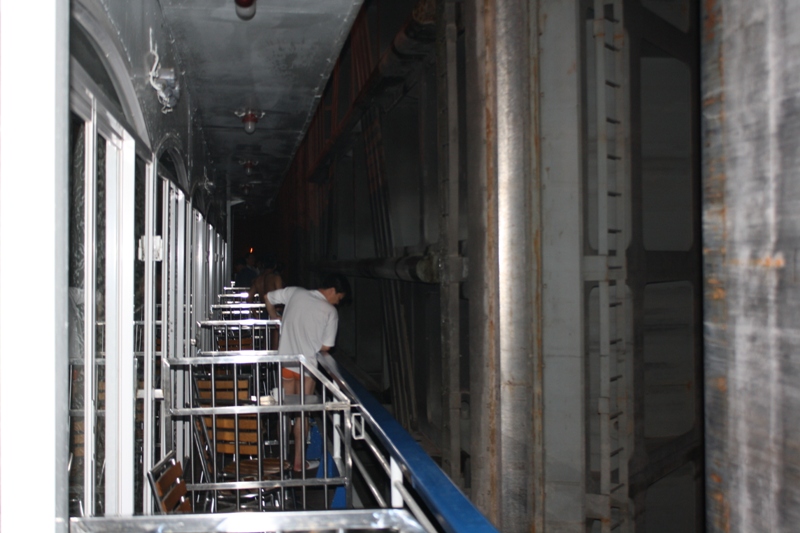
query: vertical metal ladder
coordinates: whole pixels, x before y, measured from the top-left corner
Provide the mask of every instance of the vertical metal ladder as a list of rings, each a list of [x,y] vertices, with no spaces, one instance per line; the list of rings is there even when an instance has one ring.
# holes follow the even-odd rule
[[[598,399],[600,470],[599,493],[587,494],[586,512],[588,517],[599,521],[601,533],[631,530],[628,504],[628,462],[630,454],[627,400],[631,375],[628,348],[630,334],[628,328],[630,303],[626,286],[627,271],[624,253],[630,241],[628,160],[627,151],[628,128],[625,35],[622,17],[622,0],[594,0],[594,39],[596,70],[597,180],[597,236],[596,255],[584,257],[585,280],[597,282],[599,297],[599,395]]]

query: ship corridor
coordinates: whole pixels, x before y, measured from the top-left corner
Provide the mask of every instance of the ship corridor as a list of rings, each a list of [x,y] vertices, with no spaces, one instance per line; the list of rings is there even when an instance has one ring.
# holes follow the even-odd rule
[[[454,531],[621,532],[790,531],[800,522],[797,456],[797,335],[798,149],[799,44],[793,36],[800,14],[793,0],[487,0],[48,0],[31,5],[0,0],[0,526],[3,531]],[[247,257],[279,265],[284,284],[315,288],[326,273],[344,273],[351,285],[333,352],[312,369],[305,354],[280,354],[275,343],[280,325],[230,283]],[[187,515],[163,514],[150,480],[180,462]],[[299,410],[311,416],[296,420],[311,433],[302,458],[322,460],[319,469],[291,472],[292,420]],[[314,394],[286,395],[278,378],[284,365],[298,363],[319,382]]]

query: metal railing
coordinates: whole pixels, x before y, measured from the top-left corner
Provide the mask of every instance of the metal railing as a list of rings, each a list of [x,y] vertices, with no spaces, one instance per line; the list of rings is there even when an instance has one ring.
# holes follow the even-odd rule
[[[214,469],[225,470],[221,464],[205,465],[202,479],[189,480],[187,487],[194,496],[196,515],[120,518],[75,518],[70,529],[75,532],[158,531],[168,530],[177,532],[202,531],[211,532],[349,530],[416,532],[491,532],[495,530],[414,440],[385,409],[329,356],[319,356],[320,368],[312,368],[303,356],[282,356],[251,351],[216,355],[201,353],[196,357],[168,359],[172,372],[186,373],[184,383],[196,383],[198,373],[221,382],[231,377],[231,373],[218,374],[215,367],[239,368],[232,376],[235,382],[243,374],[241,370],[249,366],[259,382],[258,365],[278,373],[285,364],[299,364],[322,385],[318,403],[304,396],[292,399],[273,393],[240,401],[235,390],[230,405],[211,396],[204,401],[195,388],[194,399],[188,407],[172,409],[173,419],[185,418],[193,424],[211,418],[212,429],[195,433],[196,445],[203,440],[202,434],[210,434],[211,451],[217,440],[214,419],[227,416],[238,420],[247,416],[284,418],[299,411],[317,414],[322,421],[323,455],[330,456],[337,472],[331,472],[326,461],[321,462],[322,477],[293,479],[282,463],[276,476],[242,476],[240,470],[229,470],[229,478],[212,478]],[[252,501],[262,510],[284,509],[287,491],[316,486],[341,487],[348,493],[346,507],[373,507],[367,500],[367,494],[354,494],[359,476],[379,509],[253,513],[207,513],[226,509],[253,510]],[[285,425],[281,424],[277,438],[280,458],[286,455],[288,436]],[[264,495],[280,493],[274,506],[266,506]],[[195,459],[204,456],[201,448],[195,447]],[[208,461],[217,461],[213,452],[205,456]],[[259,454],[258,465],[265,458]]]
[[[198,323],[206,333],[197,340],[211,350],[198,350],[195,356],[167,358],[171,422],[190,428],[192,442],[185,475],[194,510],[194,515],[121,518],[74,518],[71,523],[72,531],[88,532],[141,531],[210,532],[348,530],[427,532],[492,532],[497,531],[418,444],[371,394],[329,355],[317,355],[317,367],[301,355],[280,355],[270,349],[271,329],[281,327],[279,321],[246,319],[242,320],[211,320]],[[302,436],[313,418],[321,441],[319,468],[316,477],[290,469],[292,439],[291,418],[299,425]],[[311,375],[318,383],[318,394],[285,395],[281,375],[285,366],[298,367],[302,376]],[[307,510],[307,491],[324,492],[323,510]],[[303,463],[307,462],[306,439],[301,444]],[[268,513],[237,513],[246,510],[273,511]],[[215,307],[227,311],[228,305]]]
[[[229,303],[227,304],[217,304],[211,306],[212,316],[217,319],[224,320],[251,319],[264,319],[268,318],[265,304],[261,303]]]
[[[71,519],[71,529],[73,533],[152,533],[167,531],[175,533],[194,533],[203,532],[226,533],[247,533],[255,531],[306,532],[317,531],[347,531],[351,530],[408,533],[423,533],[424,530],[407,511],[396,509],[386,510],[308,511],[273,513],[230,513],[191,515],[141,516],[125,518],[89,518]]]
[[[192,463],[201,465],[199,477],[191,471],[186,487],[195,494],[195,510],[204,511],[235,510],[284,510],[288,498],[294,507],[306,508],[306,492],[309,487],[323,487],[326,501],[329,487],[343,486],[349,490],[350,454],[351,447],[349,426],[351,403],[338,386],[301,356],[285,356],[262,350],[243,350],[223,352],[199,352],[196,357],[170,358],[168,362],[176,384],[182,384],[183,390],[172,390],[172,397],[188,399],[185,407],[175,407],[170,410],[174,421],[188,422],[193,435]],[[309,477],[306,471],[292,472],[290,449],[292,418],[300,427],[304,436],[311,421],[306,417],[315,417],[322,437],[323,455],[331,455],[336,470],[331,471],[325,461],[316,477]],[[286,365],[299,365],[301,375],[314,377],[320,385],[320,394],[285,394],[280,376]],[[305,464],[305,445],[301,461]]]
[[[338,385],[353,404],[351,411],[354,443],[363,442],[363,446],[351,453],[355,467],[352,475],[355,483],[357,476],[361,476],[377,506],[383,508],[404,508],[411,512],[426,531],[465,532],[492,532],[496,530],[413,438],[399,423],[365,388],[330,356],[319,356],[319,363],[331,380]],[[370,468],[369,460],[375,461]]]
[[[249,295],[249,290],[246,288],[245,290],[231,291],[227,291],[224,293],[219,295],[218,297],[220,304],[225,304],[242,303],[246,302]]]

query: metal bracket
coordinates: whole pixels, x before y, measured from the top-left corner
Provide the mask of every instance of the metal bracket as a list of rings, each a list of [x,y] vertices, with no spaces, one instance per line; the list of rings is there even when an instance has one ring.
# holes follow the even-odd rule
[[[153,241],[153,261],[162,261],[164,248],[163,244],[163,240],[161,236],[154,236]],[[145,261],[145,256],[146,236],[141,236],[138,241],[137,252],[137,259],[140,261]]]
[[[153,239],[153,257],[154,261],[162,261],[164,253],[164,245],[162,237],[157,235]]]
[[[352,440],[364,440],[365,436],[365,426],[364,419],[362,414],[354,411],[351,415],[352,427]]]
[[[163,389],[153,389],[153,398],[156,400],[164,400],[164,394]],[[142,389],[138,389],[136,395],[136,399],[145,399],[145,391]]]

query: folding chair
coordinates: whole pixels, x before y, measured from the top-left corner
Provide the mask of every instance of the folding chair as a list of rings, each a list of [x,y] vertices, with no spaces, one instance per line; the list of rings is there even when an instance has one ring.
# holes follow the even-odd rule
[[[171,450],[167,456],[156,464],[148,474],[148,478],[162,514],[187,513],[192,513],[191,501],[186,497],[187,491],[186,483],[183,479],[183,470],[180,462],[175,459],[175,452]]]

